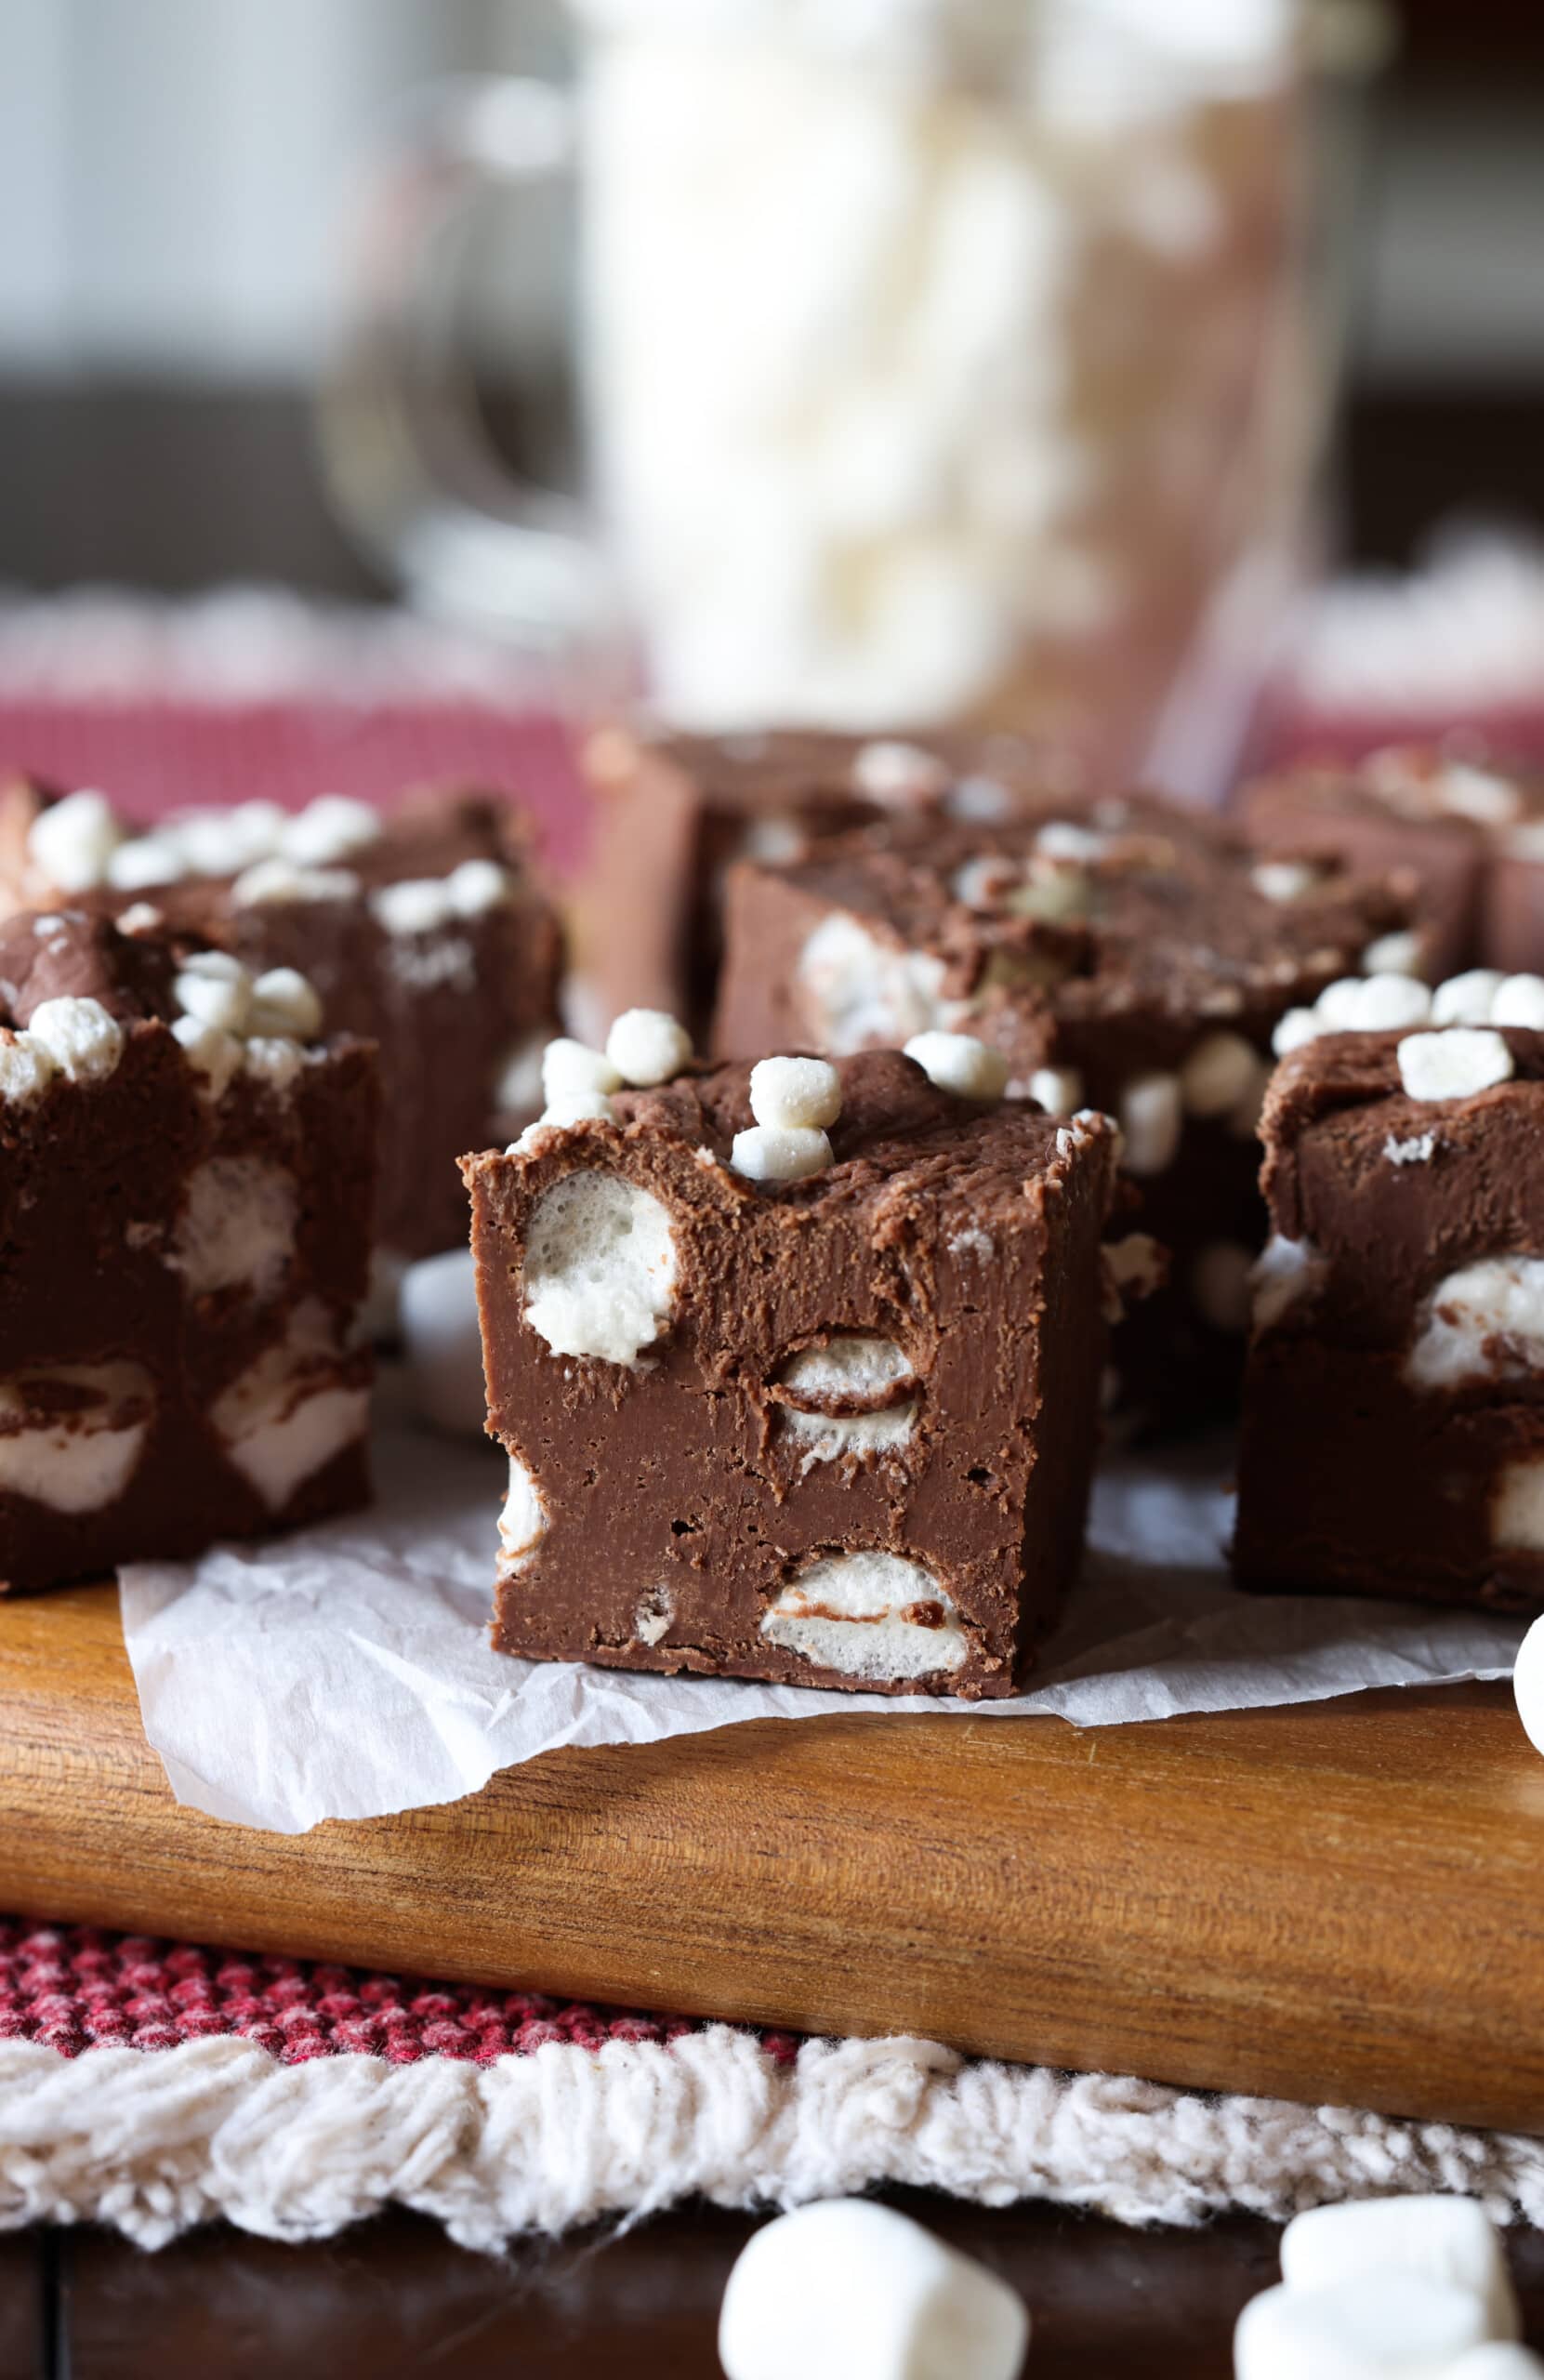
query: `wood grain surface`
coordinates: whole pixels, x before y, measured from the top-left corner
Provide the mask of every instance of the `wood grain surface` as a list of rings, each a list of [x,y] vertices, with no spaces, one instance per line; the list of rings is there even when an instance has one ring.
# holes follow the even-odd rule
[[[917,2031],[976,2052],[1485,2123],[1544,2129],[1544,1775],[1500,1687],[1361,1697],[1331,1704],[1079,1732],[1059,1722],[865,1717],[752,1724],[658,1746],[560,1752],[503,1774],[462,1803],[285,1838],[238,1829],[178,1807],[141,1734],[112,1589],[94,1587],[0,1603],[0,1904],[42,1915],[824,2031]]]

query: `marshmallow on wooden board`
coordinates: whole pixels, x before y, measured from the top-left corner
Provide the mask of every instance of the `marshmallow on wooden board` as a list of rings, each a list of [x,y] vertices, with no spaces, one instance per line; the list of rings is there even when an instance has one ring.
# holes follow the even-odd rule
[[[415,1410],[431,1427],[453,1435],[482,1436],[486,1405],[474,1261],[469,1249],[455,1249],[408,1265],[401,1279],[399,1293],[400,1330],[407,1385]]]
[[[979,2263],[959,2254],[911,2219],[881,2205],[849,2198],[808,2205],[775,2220],[755,2234],[732,2270],[719,2318],[719,2352],[728,2380],[1017,2380],[1029,2339],[1029,2316],[1018,2294]]]
[[[1280,2285],[1252,2299],[1241,2314],[1234,2334],[1234,2380],[1446,2380],[1458,2358],[1492,2339],[1484,2301],[1473,2291],[1406,2269],[1373,2269],[1313,2289]]]
[[[1280,2263],[1285,2282],[1297,2289],[1314,2289],[1376,2271],[1412,2273],[1471,2291],[1485,2306],[1490,2339],[1515,2339],[1520,2332],[1518,2310],[1500,2240],[1486,2212],[1476,2200],[1458,2195],[1432,2193],[1373,2198],[1318,2207],[1298,2216],[1284,2229]]]

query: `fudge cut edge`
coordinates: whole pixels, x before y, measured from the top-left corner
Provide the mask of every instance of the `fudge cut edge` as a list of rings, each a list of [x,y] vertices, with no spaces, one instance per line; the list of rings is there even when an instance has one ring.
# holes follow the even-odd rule
[[[828,1172],[774,1190],[745,1181],[726,1161],[734,1132],[750,1124],[746,1067],[724,1067],[614,1101],[619,1120],[550,1129],[525,1153],[468,1158],[492,1429],[511,1455],[494,1642],[526,1656],[883,1691],[1010,1692],[1058,1606],[1076,1564],[1095,1440],[1105,1339],[1100,1242],[1113,1185],[1114,1137],[1102,1118],[1069,1128],[1017,1104],[985,1110],[935,1091],[908,1059],[877,1052],[839,1063],[845,1099]],[[564,1329],[561,1241],[569,1227],[570,1291],[583,1293],[586,1256],[572,1210],[598,1200],[591,1250],[606,1227],[640,1262],[592,1279],[614,1332],[607,1358],[572,1352],[583,1333]]]
[[[1264,1589],[1353,1593],[1530,1610],[1544,1601],[1544,1033],[1500,1029],[1511,1074],[1466,1097],[1412,1099],[1400,1079],[1397,1033],[1329,1035],[1297,1051],[1277,1070],[1263,1118],[1273,1236],[1260,1269],[1245,1392],[1234,1565],[1241,1584]]]

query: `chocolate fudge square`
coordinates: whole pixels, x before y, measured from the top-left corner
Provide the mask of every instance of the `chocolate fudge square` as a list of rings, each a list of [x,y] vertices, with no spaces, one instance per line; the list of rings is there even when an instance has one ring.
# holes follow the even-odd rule
[[[354,1316],[366,1286],[378,1102],[375,1052],[352,1038],[320,1042],[315,992],[286,970],[257,979],[194,936],[126,932],[108,918],[72,911],[14,917],[0,931],[0,1587],[25,1588],[86,1576],[135,1558],[190,1557],[216,1539],[244,1537],[346,1510],[366,1501],[369,1355],[353,1344]]]
[[[1235,1395],[1248,1312],[1247,1270],[1264,1235],[1255,1128],[1277,1020],[1332,983],[1380,966],[1408,913],[1399,890],[1327,865],[1308,882],[1283,883],[1237,837],[1211,819],[1142,797],[1099,803],[1076,819],[1044,810],[996,823],[930,820],[834,840],[787,866],[741,864],[730,876],[725,966],[715,1025],[715,1052],[725,1059],[785,1046],[843,1053],[940,1028],[980,1036],[1008,1057],[1010,1090],[1066,1114],[1089,1104],[1115,1115],[1124,1132],[1126,1164],[1143,1192],[1143,1225],[1172,1252],[1171,1282],[1120,1327],[1115,1354],[1128,1407],[1168,1421]]]
[[[521,1149],[467,1158],[492,1430],[510,1456],[493,1631],[495,1646],[524,1657],[894,1692],[1007,1695],[1021,1677],[1076,1567],[1096,1434],[1105,1334],[1101,1241],[1115,1181],[1115,1135],[1102,1117],[1060,1123],[1025,1104],[991,1104],[944,1092],[899,1052],[839,1061],[839,1117],[828,1126],[829,1163],[802,1180],[749,1179],[750,1068],[692,1071],[657,1089],[617,1093],[613,1118],[531,1128]]]
[[[1234,1562],[1242,1584],[1533,1608],[1544,1595],[1544,981],[1515,977],[1493,994],[1485,976],[1468,975],[1435,994],[1432,1021],[1411,1033],[1327,1033],[1299,1046],[1274,1077],[1262,1118],[1273,1236],[1261,1263],[1245,1393]]]
[[[1420,972],[1435,982],[1481,962],[1512,972],[1537,966],[1544,957],[1544,790],[1511,773],[1475,765],[1429,747],[1401,747],[1383,749],[1356,765],[1313,763],[1287,770],[1245,787],[1238,800],[1238,817],[1250,840],[1288,866],[1336,861],[1369,874],[1407,872],[1415,880],[1423,942]]]
[[[589,1025],[601,1035],[616,1014],[635,1005],[669,1011],[706,1037],[722,951],[721,914],[726,870],[738,858],[786,860],[829,836],[898,816],[1000,819],[1025,804],[1076,798],[1083,788],[1082,764],[1072,752],[1020,735],[960,731],[906,739],[795,731],[714,737],[610,725],[590,735],[582,757],[596,807],[592,858],[575,905],[577,966]]]
[[[117,816],[100,794],[81,792],[58,800],[33,785],[14,781],[0,796],[0,902],[37,909],[71,901],[112,914],[152,915],[229,949],[254,972],[293,966],[317,988],[330,1026],[376,1042],[383,1091],[376,1243],[393,1260],[407,1261],[464,1240],[467,1207],[455,1164],[465,1148],[507,1133],[540,1105],[534,1070],[553,1027],[561,943],[555,915],[534,880],[525,833],[510,807],[494,797],[457,793],[417,797],[386,816],[365,804],[326,795],[292,815],[265,801],[180,813],[142,832]]]

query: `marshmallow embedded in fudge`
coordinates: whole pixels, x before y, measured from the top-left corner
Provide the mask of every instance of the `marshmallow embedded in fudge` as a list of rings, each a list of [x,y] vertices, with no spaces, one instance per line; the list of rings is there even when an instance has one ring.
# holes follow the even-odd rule
[[[1485,2209],[1474,2199],[1446,2193],[1421,2193],[1352,2201],[1314,2208],[1288,2222],[1280,2241],[1283,2280],[1294,2289],[1314,2289],[1378,2272],[1403,2272],[1471,2292],[1485,2306],[1490,2339],[1515,2339],[1520,2334],[1520,2317],[1502,2243]]]
[[[872,2202],[848,2199],[814,2203],[777,2218],[754,2234],[731,2272],[720,2313],[718,2352],[728,2380],[1018,2380],[1030,2337],[1030,2315],[1016,2293],[982,2265],[960,2254],[905,2215]]]
[[[556,1355],[587,1356],[628,1367],[658,1338],[673,1312],[678,1263],[676,1238],[667,1210],[652,1194],[614,1173],[587,1170],[569,1173],[542,1195],[533,1213],[524,1267],[525,1318]]]
[[[1494,2338],[1483,2300],[1468,2289],[1398,2268],[1372,2270],[1315,2288],[1275,2287],[1247,2304],[1234,2331],[1235,2380],[1446,2380],[1458,2358]]]
[[[792,1183],[810,1178],[830,1167],[833,1156],[830,1141],[823,1130],[783,1128],[756,1125],[735,1134],[730,1161],[735,1171],[754,1182],[772,1183]]]

